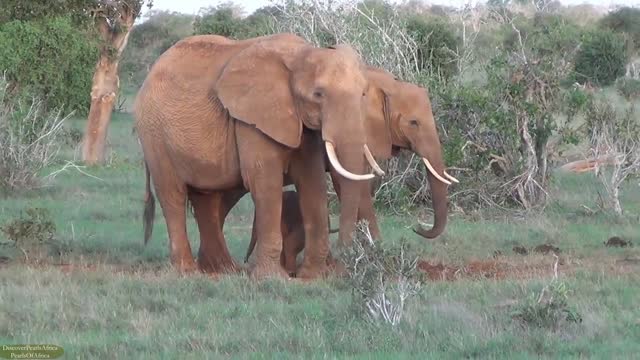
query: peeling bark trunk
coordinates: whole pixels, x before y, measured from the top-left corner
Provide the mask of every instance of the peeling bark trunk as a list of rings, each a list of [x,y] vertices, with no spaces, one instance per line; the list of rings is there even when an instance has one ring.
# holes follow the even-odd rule
[[[128,38],[136,16],[133,11],[123,11],[122,16],[117,19],[118,26],[111,25],[108,20],[104,18],[99,19],[98,28],[105,43],[100,52],[100,57],[92,80],[91,101],[90,110],[83,140],[82,157],[86,164],[93,165],[104,161],[106,139],[112,112],[119,88],[118,67],[119,61],[126,46]]]

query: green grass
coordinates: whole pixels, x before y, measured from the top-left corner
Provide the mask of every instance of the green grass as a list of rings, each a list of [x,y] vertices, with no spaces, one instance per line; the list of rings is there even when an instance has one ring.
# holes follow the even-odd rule
[[[168,236],[159,210],[152,239],[146,248],[142,242],[142,201],[145,184],[139,147],[132,132],[132,120],[128,114],[115,114],[111,127],[109,160],[105,166],[80,169],[95,177],[86,176],[72,168],[57,175],[45,189],[0,199],[0,224],[6,223],[28,207],[43,207],[49,210],[57,227],[58,237],[70,248],[61,261],[74,264],[98,264],[94,269],[63,272],[58,266],[29,266],[17,264],[0,267],[0,344],[49,343],[64,346],[68,358],[159,359],[188,358],[435,358],[632,358],[640,352],[640,264],[620,260],[640,257],[640,195],[636,184],[628,184],[622,196],[627,216],[620,221],[603,214],[590,214],[582,205],[594,210],[599,186],[591,175],[566,175],[555,178],[552,193],[555,200],[542,214],[520,217],[452,214],[446,234],[434,241],[421,240],[410,230],[417,217],[383,215],[380,222],[384,237],[389,241],[404,237],[428,261],[460,265],[473,260],[489,260],[496,249],[504,254],[501,260],[515,265],[533,261],[550,271],[554,258],[540,255],[524,257],[512,254],[513,245],[534,246],[548,242],[562,248],[561,280],[571,289],[570,302],[584,318],[582,324],[568,324],[555,331],[528,327],[511,318],[512,308],[548,283],[548,275],[502,280],[487,279],[424,283],[418,297],[411,302],[404,322],[397,328],[368,323],[351,302],[351,292],[344,281],[336,279],[307,283],[276,281],[253,282],[241,275],[215,279],[204,275],[178,276],[168,266]],[[233,257],[242,260],[251,235],[252,203],[246,196],[232,213],[224,229]],[[615,234],[635,241],[635,248],[607,249],[602,243]],[[190,216],[189,233],[194,254],[198,247],[198,231]],[[66,148],[62,158],[72,160],[77,152]],[[69,125],[82,129],[82,120],[74,120]],[[61,167],[62,163],[46,170],[43,176]]]

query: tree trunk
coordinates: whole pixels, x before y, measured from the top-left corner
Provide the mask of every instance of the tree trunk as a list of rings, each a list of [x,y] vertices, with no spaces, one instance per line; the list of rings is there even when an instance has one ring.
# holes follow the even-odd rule
[[[96,71],[93,78],[93,83],[91,95],[91,103],[86,130],[84,135],[82,156],[85,163],[92,165],[103,161],[104,157],[106,138],[113,108],[119,85],[117,73],[117,61],[110,60],[108,55],[102,54],[96,67]]]
[[[118,64],[125,47],[136,16],[133,11],[125,11],[117,20],[118,24],[111,24],[105,19],[99,19],[98,28],[105,44],[101,49],[100,57],[92,80],[91,101],[90,110],[83,140],[82,158],[86,164],[93,165],[104,161],[106,139],[112,112],[119,87]]]

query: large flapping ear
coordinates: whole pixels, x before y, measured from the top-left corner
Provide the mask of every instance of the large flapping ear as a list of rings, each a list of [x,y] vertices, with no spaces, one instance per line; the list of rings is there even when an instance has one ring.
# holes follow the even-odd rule
[[[226,65],[216,83],[216,88],[218,97],[231,116],[248,124],[253,125],[268,136],[278,142],[289,147],[296,148],[300,145],[302,129],[302,123],[296,112],[296,108],[290,85],[290,71],[286,65],[287,60],[292,57],[305,45],[299,42],[287,42],[263,41],[252,45],[235,55]]]
[[[366,124],[367,134],[367,144],[376,158],[387,159],[392,156],[392,145],[391,133],[393,124],[392,119],[391,98],[395,92],[395,81],[389,73],[372,68],[366,69],[369,82],[368,104]]]

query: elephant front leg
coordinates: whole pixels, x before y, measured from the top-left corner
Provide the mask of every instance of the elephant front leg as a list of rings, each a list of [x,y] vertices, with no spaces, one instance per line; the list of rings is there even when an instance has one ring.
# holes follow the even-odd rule
[[[280,264],[280,260],[283,244],[281,229],[282,194],[284,166],[289,150],[268,138],[254,128],[238,122],[236,128],[241,170],[245,188],[250,191],[255,207],[255,217],[254,222],[256,238],[256,263],[250,274],[254,278],[261,278],[273,276],[288,278],[287,274]]]
[[[327,197],[327,192],[325,176],[325,167],[322,149],[323,145],[319,137],[306,134],[302,147],[293,157],[289,172],[294,181],[298,193],[302,218],[304,225],[304,234],[305,244],[304,259],[301,267],[296,274],[298,278],[315,278],[325,275],[328,269],[327,260],[329,249],[329,243],[328,239],[329,233]]]

